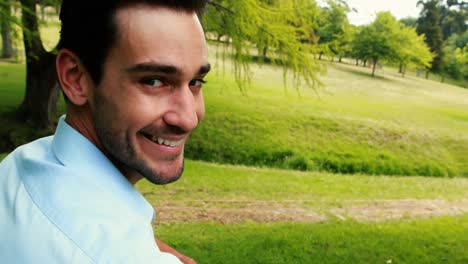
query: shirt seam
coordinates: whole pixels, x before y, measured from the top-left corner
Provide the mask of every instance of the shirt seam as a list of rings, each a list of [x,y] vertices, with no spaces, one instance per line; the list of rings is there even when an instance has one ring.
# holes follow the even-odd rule
[[[95,264],[97,263],[84,249],[79,246],[77,242],[68,235],[63,229],[59,227],[59,225],[52,220],[40,207],[32,196],[26,184],[22,181],[20,181],[29,197],[35,206],[49,221],[56,229],[72,242],[72,244],[76,246],[82,253],[90,259],[91,263]]]

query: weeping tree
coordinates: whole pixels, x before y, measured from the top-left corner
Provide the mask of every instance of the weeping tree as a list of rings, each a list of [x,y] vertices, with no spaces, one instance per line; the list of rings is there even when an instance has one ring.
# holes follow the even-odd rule
[[[208,9],[203,20],[204,27],[208,35],[213,33],[225,35],[228,42],[223,51],[223,58],[227,54],[233,54],[233,70],[238,86],[242,90],[247,87],[252,77],[250,66],[253,57],[257,56],[266,59],[273,64],[282,66],[285,83],[290,72],[297,88],[303,80],[309,87],[315,87],[319,82],[318,73],[323,72],[324,68],[314,57],[318,53],[316,32],[319,9],[314,1],[306,0],[296,0],[292,1],[282,0],[214,0],[209,2]],[[215,32],[217,26],[209,25],[214,21],[223,21],[222,32]]]

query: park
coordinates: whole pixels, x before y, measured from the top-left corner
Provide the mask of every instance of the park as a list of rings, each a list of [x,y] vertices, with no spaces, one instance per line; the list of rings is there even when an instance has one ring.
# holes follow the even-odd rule
[[[468,66],[467,30],[448,36],[440,46],[446,57],[438,56],[437,51],[426,46],[425,40],[408,21],[397,21],[388,11],[378,14],[373,24],[345,31],[335,31],[347,23],[345,14],[350,10],[342,1],[328,1],[328,6],[298,9],[291,2],[309,4],[314,1],[211,1],[204,22],[212,70],[203,89],[207,115],[187,142],[185,150],[186,163],[183,177],[173,184],[158,186],[142,179],[136,186],[156,211],[153,227],[157,237],[203,263],[468,263]],[[24,100],[27,74],[25,54],[0,61],[0,161],[17,147],[39,137],[53,134],[56,119],[66,111],[63,98],[58,99],[56,112],[50,113],[51,124],[43,118],[17,119],[17,110]],[[48,7],[50,17],[40,23],[41,41],[51,51],[58,40],[59,23],[52,7]],[[291,21],[290,13],[276,18],[277,10],[299,10],[294,16],[310,18],[328,12],[325,21]],[[290,21],[279,26],[268,24],[254,34],[248,18],[257,17],[256,24]],[[246,15],[230,22],[244,25],[244,31],[221,25],[244,10]],[[377,33],[388,29],[396,38],[387,43]],[[280,29],[298,38],[288,41],[273,32]],[[16,34],[15,50],[24,52],[21,34]],[[264,21],[248,7],[265,11]],[[304,31],[308,24],[322,25],[312,32]],[[442,1],[421,1],[426,9],[436,2],[443,6]],[[466,4],[458,9],[467,17]],[[394,43],[410,43],[406,48]],[[373,49],[381,44],[385,51]],[[337,26],[329,21],[343,21]],[[464,47],[456,46],[464,39]]]

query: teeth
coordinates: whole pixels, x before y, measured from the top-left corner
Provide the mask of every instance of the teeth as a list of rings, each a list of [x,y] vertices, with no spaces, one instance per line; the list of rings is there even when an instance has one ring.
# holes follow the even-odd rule
[[[172,146],[170,147],[175,147],[179,145],[183,142],[183,139],[178,141],[173,141],[159,137],[155,136],[153,136],[152,139],[152,141],[157,143],[161,145]]]

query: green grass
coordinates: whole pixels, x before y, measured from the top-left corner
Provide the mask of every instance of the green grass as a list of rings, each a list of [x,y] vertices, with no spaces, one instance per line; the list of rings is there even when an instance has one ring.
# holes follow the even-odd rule
[[[223,222],[180,222],[167,223],[156,221],[154,228],[156,236],[201,263],[386,263],[390,260],[394,263],[465,263],[468,259],[468,213],[461,216],[437,217],[423,220],[408,216],[398,221],[391,221],[358,223],[349,218],[345,222],[332,217],[320,223],[288,222],[258,223],[247,219],[237,224],[223,224]],[[137,188],[156,209],[168,203],[179,203],[178,211],[187,210],[187,214],[200,214],[208,207],[234,207],[242,210],[246,203],[262,201],[267,204],[281,205],[285,208],[297,206],[323,214],[333,208],[343,208],[359,205],[371,205],[381,200],[429,199],[451,201],[465,201],[468,196],[468,179],[460,178],[398,177],[359,175],[342,175],[212,164],[189,160],[186,164],[186,171],[180,180],[170,185],[157,186],[145,181],[138,182]],[[190,210],[185,206],[194,206]]]
[[[24,95],[25,71],[25,65],[17,63],[4,63],[0,62],[0,112],[4,112],[13,109],[19,105]]]
[[[417,220],[408,218],[398,221],[358,223],[352,220],[340,221],[332,217],[320,223],[275,222],[271,223],[258,223],[246,220],[238,224],[221,224],[224,222],[182,222],[155,224],[155,235],[201,263],[383,263],[391,259],[393,263],[464,263],[468,257],[466,251],[468,215],[463,216],[434,218],[427,220]],[[261,201],[265,204],[281,205],[288,209],[297,206],[326,215],[329,209],[361,205],[371,205],[380,200],[428,199],[459,200],[468,198],[468,179],[458,178],[397,177],[354,175],[339,175],[210,164],[188,160],[185,174],[179,181],[167,186],[156,186],[144,181],[140,182],[137,187],[156,210],[165,204],[179,204],[175,210],[197,215],[211,207],[244,209],[245,204]]]
[[[395,72],[378,72],[384,77],[371,78],[368,69],[342,64],[328,66],[328,74],[321,79],[327,85],[317,90],[318,94],[311,89],[302,87],[298,90],[284,89],[281,70],[266,66],[262,68],[254,67],[255,76],[250,90],[245,94],[239,92],[231,76],[215,70],[204,90],[207,112],[205,119],[189,141],[186,152],[189,158],[215,162],[309,170],[317,170],[338,173],[356,173],[394,175],[459,176],[468,176],[468,165],[465,161],[468,154],[468,90],[415,77],[402,78]]]
[[[210,202],[235,200],[240,202],[245,201],[259,201],[286,203],[293,201],[311,209],[322,211],[337,207],[368,203],[379,200],[414,199],[429,199],[460,200],[468,197],[468,179],[458,178],[398,177],[358,175],[339,175],[335,174],[268,169],[211,164],[188,160],[183,178],[172,184],[164,186],[158,186],[142,180],[136,187],[144,194],[146,199],[157,208],[162,203],[169,200],[190,202],[204,200]],[[242,206],[241,202],[229,206]]]
[[[335,222],[323,224],[309,224],[289,223],[261,224],[249,223],[238,225],[230,225],[198,223],[164,225],[156,227],[157,236],[188,255],[195,258],[200,263],[260,263],[264,264],[269,263],[381,263],[468,263],[468,215],[460,217],[444,217],[420,221],[408,221],[367,224],[362,224],[350,222]]]

